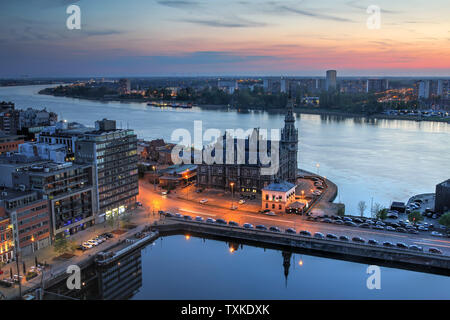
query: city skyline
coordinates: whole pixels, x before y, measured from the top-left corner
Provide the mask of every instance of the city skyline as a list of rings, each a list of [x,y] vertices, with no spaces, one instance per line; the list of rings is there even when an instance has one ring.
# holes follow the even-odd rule
[[[185,0],[163,1],[114,1],[96,2],[59,0],[55,1],[21,1],[0,4],[3,17],[0,26],[5,31],[0,38],[8,49],[1,52],[0,77],[147,76],[255,75],[268,76],[276,75],[323,76],[324,70],[337,69],[340,76],[448,76],[450,72],[450,51],[449,24],[446,14],[449,5],[446,1],[433,0],[424,8],[419,1],[377,2],[381,9],[381,29],[369,29],[366,24],[368,18],[367,7],[373,3],[365,1],[323,1],[318,4],[308,1],[257,1],[191,1]],[[81,30],[68,30],[66,26],[66,9],[72,3],[81,8]]]

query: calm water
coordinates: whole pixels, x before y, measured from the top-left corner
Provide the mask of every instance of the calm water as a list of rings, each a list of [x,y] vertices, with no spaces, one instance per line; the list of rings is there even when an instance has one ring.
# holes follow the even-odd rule
[[[418,298],[431,299],[450,298],[450,278],[427,274],[387,268],[382,268],[382,291],[371,291],[366,288],[366,271],[367,265],[296,254],[291,256],[287,286],[285,281],[282,252],[246,246],[231,255],[225,242],[191,238],[188,242],[181,235],[158,240],[154,246],[147,247],[143,253],[143,286],[135,298],[140,299],[156,298],[219,299],[238,298],[257,299],[313,299],[317,298],[412,299]],[[369,205],[372,200],[387,206],[393,200],[405,201],[413,194],[433,192],[436,184],[450,177],[450,124],[441,123],[383,120],[368,122],[361,119],[343,119],[313,115],[297,115],[297,124],[300,136],[299,164],[301,168],[317,172],[316,163],[320,164],[319,173],[334,181],[339,186],[339,198],[346,206],[347,213],[356,213],[358,201],[365,200]],[[0,100],[14,101],[19,108],[44,107],[58,114],[60,118],[92,126],[95,120],[107,117],[118,121],[119,126],[133,128],[140,138],[152,139],[162,137],[169,142],[172,131],[177,128],[185,128],[193,132],[193,120],[203,120],[203,128],[217,128],[223,130],[230,128],[282,128],[284,115],[264,112],[242,112],[192,109],[188,110],[158,109],[138,103],[104,103],[59,97],[37,95],[37,91],[46,86],[0,88]],[[300,259],[304,262],[301,268],[298,263]]]
[[[259,248],[245,245],[231,254],[228,243],[222,241],[208,240],[192,237],[187,241],[184,236],[173,236],[160,239],[142,251],[142,262],[143,276],[142,287],[132,299],[450,299],[450,278],[442,276],[389,268],[381,266],[381,290],[369,290],[366,285],[368,265],[294,253],[286,258],[289,263],[285,269],[283,254],[277,250]],[[286,268],[288,272],[287,281],[285,275]]]

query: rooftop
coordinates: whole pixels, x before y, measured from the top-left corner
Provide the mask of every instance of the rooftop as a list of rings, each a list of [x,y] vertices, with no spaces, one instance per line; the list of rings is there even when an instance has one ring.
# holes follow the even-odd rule
[[[279,181],[281,182],[276,182],[272,183],[266,187],[261,190],[268,191],[275,191],[286,192],[292,189],[293,188],[295,188],[295,185],[291,183],[284,181]]]

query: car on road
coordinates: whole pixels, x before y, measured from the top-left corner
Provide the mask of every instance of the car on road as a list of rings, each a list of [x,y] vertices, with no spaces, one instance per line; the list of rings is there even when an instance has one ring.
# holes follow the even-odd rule
[[[428,231],[429,230],[428,227],[421,225],[422,226],[418,226],[418,230],[421,231]]]
[[[412,244],[414,245],[410,245],[409,248],[410,250],[419,251],[423,251],[423,248],[419,246]]]
[[[396,244],[398,248],[407,249],[409,248],[407,245],[401,242],[400,242]]]
[[[203,220],[203,217],[197,216],[195,217],[195,221],[199,222],[203,222],[204,218]]]
[[[385,229],[385,230],[390,231],[395,231],[396,229],[395,228],[391,226],[387,226]]]
[[[175,217],[178,218],[184,218],[182,217],[184,216],[179,213],[175,213]]]
[[[324,234],[320,232],[316,232],[314,235],[314,238],[321,239],[325,239],[325,238]]]
[[[236,222],[234,221],[230,221],[229,220],[228,225],[233,226],[238,226],[240,225]]]
[[[333,223],[333,221],[329,218],[324,218],[322,221],[322,222],[327,223]]]
[[[383,246],[388,247],[394,247],[394,244],[388,241],[384,242],[383,241]]]
[[[395,231],[403,233],[406,233],[407,232],[405,228],[399,227],[395,229]]]
[[[443,234],[436,231],[433,231],[429,234],[431,234],[431,236],[439,237],[443,236]]]
[[[339,240],[344,241],[350,241],[349,237],[345,236],[346,235],[341,235],[339,238]]]
[[[169,212],[165,212],[167,213],[163,214],[167,217],[174,217],[174,215]]]
[[[365,240],[362,238],[358,236],[356,236],[352,238],[352,241],[361,243],[365,243]]]
[[[341,220],[336,220],[335,219],[334,224],[340,225],[343,225],[345,223]]]
[[[298,233],[301,235],[306,236],[311,236],[311,233],[307,230],[302,230]]]
[[[373,226],[374,229],[383,230],[384,230],[384,226],[376,224],[376,225]]]
[[[337,239],[339,238],[335,235],[330,233],[326,235],[326,238],[331,239]]]
[[[220,219],[220,218],[216,220],[216,223],[219,224],[225,224],[226,226],[227,222],[223,219]]]
[[[191,216],[187,215],[186,214],[183,218],[186,220],[191,221],[193,220]]]
[[[373,239],[369,239],[368,242],[368,244],[373,245],[378,245],[378,241]]]
[[[275,226],[271,226],[269,229],[269,231],[276,232],[281,232],[279,228]]]
[[[442,251],[436,248],[432,247],[427,250],[431,253],[438,254],[442,254]]]
[[[208,199],[202,199],[198,202],[201,204],[206,204],[208,201]]]
[[[358,225],[354,222],[350,221],[346,221],[344,224],[344,225],[353,227],[357,227]]]
[[[98,246],[100,244],[98,242],[92,239],[91,240],[87,240],[86,243],[88,243],[94,246]]]
[[[267,227],[263,225],[256,225],[255,228],[259,230],[265,230],[263,231],[267,230]]]
[[[370,228],[370,224],[368,223],[363,223],[359,225],[359,227],[364,228]]]
[[[285,233],[296,234],[296,230],[292,228],[289,228],[285,230]]]
[[[244,228],[249,229],[253,229],[253,225],[249,223],[244,223],[243,226]]]
[[[215,223],[215,220],[212,218],[207,218],[206,221],[206,223]]]
[[[413,234],[418,234],[418,231],[415,229],[408,229],[408,231],[407,229],[408,233]]]

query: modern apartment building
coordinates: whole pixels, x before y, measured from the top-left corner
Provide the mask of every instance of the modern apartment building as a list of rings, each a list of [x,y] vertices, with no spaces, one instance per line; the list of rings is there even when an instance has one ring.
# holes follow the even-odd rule
[[[138,160],[137,149],[137,137],[133,130],[127,129],[116,129],[116,121],[104,119],[96,122],[96,128],[91,131],[85,133],[77,139],[75,156],[76,162],[93,164],[94,173],[93,179],[96,192],[95,196],[97,205],[96,212],[100,222],[111,216],[116,216],[122,213],[128,208],[134,207],[136,202],[136,197],[139,193],[138,186],[138,173],[137,164]]]

